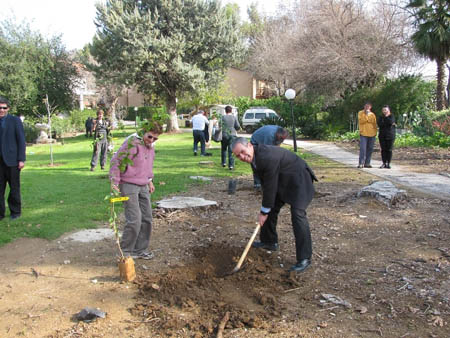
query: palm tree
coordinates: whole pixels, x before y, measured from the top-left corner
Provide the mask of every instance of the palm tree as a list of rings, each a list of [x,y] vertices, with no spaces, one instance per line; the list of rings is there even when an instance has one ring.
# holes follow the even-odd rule
[[[444,85],[445,73],[445,66],[446,62],[450,57],[450,4],[449,0],[409,0],[407,8],[412,9],[412,15],[414,19],[415,32],[412,36],[412,40],[418,52],[431,60],[436,61],[437,65],[436,109],[440,110],[444,109],[445,103]]]

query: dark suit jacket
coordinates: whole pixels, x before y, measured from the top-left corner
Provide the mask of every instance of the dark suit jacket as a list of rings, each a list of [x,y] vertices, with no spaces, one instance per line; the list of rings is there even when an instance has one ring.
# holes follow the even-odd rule
[[[4,161],[7,166],[12,167],[17,166],[19,161],[25,162],[26,158],[25,151],[26,145],[23,126],[22,121],[18,117],[11,115],[7,114],[3,119],[2,128],[1,151],[1,155]]]
[[[393,114],[392,114],[388,116],[381,115],[378,119],[377,123],[379,127],[379,138],[390,140],[396,139],[395,138],[396,133],[395,126],[395,119]]]
[[[312,170],[305,161],[289,150],[277,146],[265,145],[254,145],[255,153],[254,160],[252,164],[257,174],[261,179],[262,183],[263,197],[262,206],[268,208],[274,208],[276,198],[294,207],[301,209],[306,209],[314,195],[314,190],[313,181],[317,179]]]

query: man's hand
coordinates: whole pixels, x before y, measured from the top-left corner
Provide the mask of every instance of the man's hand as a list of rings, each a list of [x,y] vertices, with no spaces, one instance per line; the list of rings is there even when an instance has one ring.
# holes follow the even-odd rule
[[[149,192],[152,193],[156,190],[155,189],[154,185],[152,181],[150,181],[149,184]]]
[[[19,161],[18,164],[18,169],[20,170],[24,168],[25,164],[23,161]]]
[[[258,219],[260,226],[263,226],[266,221],[268,217],[268,215],[265,215],[261,213],[258,215]]]

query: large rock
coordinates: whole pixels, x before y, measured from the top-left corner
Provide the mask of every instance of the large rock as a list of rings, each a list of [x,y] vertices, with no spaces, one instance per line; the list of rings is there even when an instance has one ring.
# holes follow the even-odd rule
[[[180,209],[198,207],[212,206],[212,205],[216,206],[218,202],[214,201],[206,200],[202,198],[192,197],[176,196],[169,199],[162,200],[157,202],[158,207],[169,209]]]
[[[401,190],[397,188],[389,181],[376,181],[360,190],[357,196],[360,197],[365,196],[369,196],[373,197],[390,207],[394,205],[400,201],[405,200],[407,196],[406,190]]]

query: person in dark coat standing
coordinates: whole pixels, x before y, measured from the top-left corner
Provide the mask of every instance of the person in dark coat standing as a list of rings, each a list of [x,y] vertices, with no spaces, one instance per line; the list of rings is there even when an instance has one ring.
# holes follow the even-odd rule
[[[94,122],[94,127],[93,125],[94,133],[94,142],[93,153],[91,161],[91,166],[90,171],[94,171],[97,164],[99,155],[100,155],[100,160],[101,170],[104,170],[105,165],[106,161],[108,144],[108,138],[110,131],[110,125],[109,121],[103,118],[104,114],[103,110],[97,110],[97,118]]]
[[[242,161],[249,163],[261,179],[263,196],[262,205],[258,219],[261,226],[260,242],[254,242],[252,246],[276,252],[279,248],[276,228],[278,215],[282,206],[286,203],[291,206],[291,217],[296,245],[296,255],[297,263],[291,267],[289,271],[302,272],[311,265],[312,243],[310,229],[307,217],[306,210],[314,195],[313,181],[318,181],[312,170],[305,161],[289,150],[277,146],[265,145],[253,145],[246,139],[241,137],[234,140],[232,147],[233,154]]]
[[[86,121],[85,120],[86,137],[92,137],[93,118],[92,117],[88,117]]]
[[[10,219],[18,219],[21,215],[20,171],[24,168],[26,157],[25,153],[26,145],[23,126],[22,122],[19,117],[13,116],[8,114],[10,106],[9,102],[5,97],[0,97],[0,149],[1,147],[0,157],[0,219],[5,218],[5,201],[4,197],[6,186],[9,183],[10,190],[8,198],[8,204],[10,211]]]
[[[380,144],[382,161],[383,163],[380,168],[385,168],[389,169],[392,167],[390,165],[392,157],[392,151],[395,140],[396,133],[395,130],[396,127],[394,115],[391,112],[389,106],[385,105],[382,109],[382,115],[378,119],[377,123],[379,128],[379,142]]]

